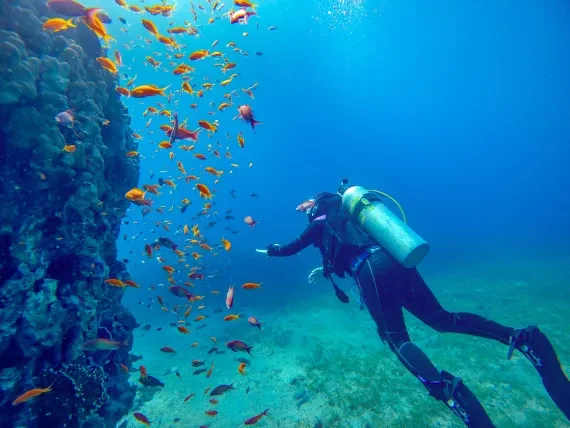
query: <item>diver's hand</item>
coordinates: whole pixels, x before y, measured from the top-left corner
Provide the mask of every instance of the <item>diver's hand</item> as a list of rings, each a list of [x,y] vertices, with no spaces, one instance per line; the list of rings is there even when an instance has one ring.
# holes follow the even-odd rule
[[[269,257],[274,256],[278,254],[280,250],[280,246],[277,244],[270,244],[267,248],[266,252]]]
[[[319,267],[314,269],[309,273],[308,280],[309,283],[313,283],[317,281],[318,280],[325,278],[324,277],[323,267]]]

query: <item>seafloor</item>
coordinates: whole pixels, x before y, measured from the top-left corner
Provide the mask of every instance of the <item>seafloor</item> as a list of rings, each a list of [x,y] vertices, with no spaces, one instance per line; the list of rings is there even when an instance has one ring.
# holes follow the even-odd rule
[[[143,412],[150,420],[153,427],[242,427],[245,420],[269,408],[269,416],[261,419],[259,427],[463,427],[444,405],[431,398],[417,380],[409,374],[376,335],[375,327],[366,311],[360,311],[354,300],[348,305],[340,304],[326,283],[311,285],[323,293],[308,293],[307,299],[291,301],[279,308],[254,308],[258,318],[265,322],[261,331],[240,320],[241,324],[210,325],[204,330],[191,329],[191,333],[182,337],[173,327],[156,332],[156,327],[172,322],[170,315],[138,306],[133,309],[141,326],[151,322],[151,331],[135,330],[134,354],[144,354],[142,362],[149,372],[166,382],[164,389],[138,388],[133,411]],[[568,374],[570,365],[570,258],[557,260],[525,260],[515,263],[493,263],[485,262],[450,268],[444,273],[423,274],[443,305],[450,310],[475,312],[501,323],[516,327],[537,324],[551,339]],[[456,334],[439,334],[407,314],[407,319],[412,339],[422,347],[438,367],[459,376],[477,395],[498,427],[570,427],[569,423],[552,402],[542,386],[540,378],[528,361],[517,352],[508,362],[506,346],[489,340]],[[193,375],[192,359],[204,356],[213,345],[228,352],[208,355],[205,368],[215,363],[213,376]],[[236,389],[219,398],[219,404],[213,406],[204,392],[206,388],[234,382]],[[223,345],[236,336],[253,345],[252,357],[225,349]],[[246,357],[252,362],[243,376],[237,372],[239,357]],[[166,345],[176,348],[177,354],[163,354],[157,350]],[[131,413],[125,419],[127,427],[139,427]],[[220,412],[214,417],[206,416],[205,411],[211,409]],[[220,341],[216,346],[208,337],[213,334]],[[139,373],[131,373],[131,381],[136,383]],[[163,374],[174,368],[181,374]],[[185,403],[183,399],[192,393],[197,394]],[[199,342],[199,347],[191,348],[191,342]]]

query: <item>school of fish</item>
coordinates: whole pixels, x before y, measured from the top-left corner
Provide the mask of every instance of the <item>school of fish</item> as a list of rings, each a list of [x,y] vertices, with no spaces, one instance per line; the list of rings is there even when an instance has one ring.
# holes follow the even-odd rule
[[[168,160],[155,181],[155,172],[149,171],[149,182],[128,191],[124,197],[133,204],[128,214],[140,211],[140,219],[131,222],[145,226],[151,221],[161,236],[151,243],[140,244],[141,264],[153,263],[164,276],[168,286],[148,286],[158,294],[146,305],[156,305],[176,320],[169,325],[183,335],[191,334],[190,323],[219,316],[219,322],[246,322],[260,330],[262,323],[253,316],[244,317],[239,313],[222,314],[221,307],[208,316],[204,311],[214,298],[229,310],[248,293],[261,287],[261,283],[247,282],[238,288],[227,283],[227,291],[206,287],[207,280],[221,277],[217,271],[208,272],[205,260],[232,251],[232,244],[226,236],[240,232],[228,226],[223,233],[209,230],[207,239],[201,228],[201,221],[210,220],[204,228],[212,229],[221,219],[234,220],[231,209],[220,215],[215,209],[217,185],[240,166],[233,161],[232,151],[246,149],[246,129],[233,136],[223,130],[226,123],[239,119],[249,126],[253,135],[261,122],[257,120],[252,105],[259,82],[248,82],[240,71],[240,65],[250,55],[233,40],[216,40],[207,46],[201,41],[200,32],[204,26],[242,25],[244,29],[252,27],[251,18],[258,18],[254,28],[259,31],[258,6],[247,0],[233,0],[231,7],[214,0],[193,0],[185,5],[166,2],[146,6],[142,0],[114,0],[129,18],[118,16],[124,36],[110,35],[107,26],[112,20],[107,11],[71,0],[47,0],[47,7],[57,16],[43,21],[43,31],[58,33],[84,25],[100,39],[105,53],[96,59],[102,70],[115,77],[117,94],[138,104],[132,114],[142,114],[145,127],[134,131],[131,137],[149,146],[155,167],[166,151]],[[94,338],[80,346],[84,352],[111,352],[129,344],[102,338]],[[190,223],[174,227],[167,213],[178,212],[184,214],[192,203],[200,208]],[[14,400],[14,406],[47,393],[58,394],[51,386],[29,390]],[[76,111],[66,109],[54,118],[62,126],[69,126],[76,135]],[[163,387],[164,383],[149,374],[144,366],[139,366],[139,382],[145,387]],[[150,66],[157,75],[152,82],[137,82],[137,75],[131,78],[131,70]],[[214,363],[207,367],[205,360],[194,359],[190,365],[198,368],[193,374],[215,378]],[[107,277],[104,281],[110,287],[141,288],[137,281]],[[236,339],[225,343],[228,350],[251,354],[252,346]],[[203,393],[215,397],[235,389],[233,385],[221,384]],[[180,196],[180,204],[159,205],[163,193]],[[235,373],[247,377],[248,361],[241,357]],[[269,412],[266,410],[245,420],[244,425],[254,425]],[[140,423],[150,426],[151,422],[143,413],[135,412],[132,416]],[[137,25],[147,35],[130,38],[129,31]],[[250,214],[242,220],[251,230],[258,222]],[[136,161],[143,156],[137,151],[126,151],[123,155]],[[175,347],[164,346],[155,352],[176,353]],[[218,413],[214,408],[204,409],[205,416],[215,417]],[[73,156],[75,145],[67,145],[61,149]],[[125,234],[123,240],[136,243],[138,235],[130,238]],[[126,362],[118,362],[122,371],[129,372]],[[193,392],[180,401],[185,403],[197,394]],[[209,350],[208,355],[221,353],[216,347]],[[130,40],[120,46],[116,38]],[[250,37],[251,31],[243,31],[241,37]],[[100,125],[108,126],[112,120],[105,119]],[[264,31],[278,30],[273,24]],[[211,397],[209,403],[215,405],[219,401]],[[133,60],[127,65],[122,55]],[[199,342],[189,343],[189,347],[196,348]],[[210,335],[210,342],[217,343],[216,337]],[[234,199],[237,193],[233,189],[230,194]],[[251,192],[253,198],[260,196]]]

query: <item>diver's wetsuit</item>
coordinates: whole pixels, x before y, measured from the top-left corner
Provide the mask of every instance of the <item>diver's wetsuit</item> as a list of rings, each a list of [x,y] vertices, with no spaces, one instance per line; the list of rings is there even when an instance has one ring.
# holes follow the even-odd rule
[[[515,348],[522,352],[535,366],[541,375],[547,391],[566,416],[570,418],[570,384],[562,371],[555,353],[547,338],[535,327],[519,330],[503,326],[475,314],[447,311],[442,307],[417,270],[404,268],[381,247],[375,246],[360,263],[355,272],[350,269],[352,260],[360,255],[361,249],[337,262],[343,264],[341,269],[354,278],[359,287],[363,302],[377,325],[379,335],[408,370],[422,382],[432,396],[444,403],[470,427],[489,427],[494,426],[480,403],[460,379],[444,371],[440,372],[418,346],[410,341],[403,314],[403,307],[426,324],[440,332],[453,332],[489,338],[511,346],[510,353]],[[283,257],[295,254],[312,244],[320,249],[324,260],[331,260],[322,239],[326,229],[326,216],[321,216],[311,222],[299,237],[285,246],[269,245],[267,255],[273,257]]]

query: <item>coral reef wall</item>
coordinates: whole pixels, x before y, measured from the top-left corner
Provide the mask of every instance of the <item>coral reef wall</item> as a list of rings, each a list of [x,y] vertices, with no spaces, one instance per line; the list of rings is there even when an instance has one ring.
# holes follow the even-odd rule
[[[52,427],[113,426],[129,410],[134,398],[134,390],[119,365],[130,366],[128,352],[132,343],[132,331],[137,325],[134,318],[120,303],[124,290],[109,286],[102,281],[110,277],[129,279],[125,264],[117,259],[116,243],[122,218],[129,205],[123,195],[138,183],[139,160],[125,157],[125,152],[138,149],[131,136],[130,119],[115,90],[115,78],[98,64],[96,57],[107,56],[97,37],[83,24],[65,32],[53,33],[42,30],[42,22],[55,15],[47,9],[45,0],[12,0],[0,2],[0,181],[2,200],[0,209],[0,426]],[[102,337],[126,343],[120,350],[89,353],[83,352],[80,345],[89,340]],[[17,396],[32,388],[45,388],[53,383],[53,390],[24,404],[11,405]],[[73,109],[75,117],[72,127],[56,122],[56,114]],[[76,145],[73,153],[61,150],[67,145]]]

